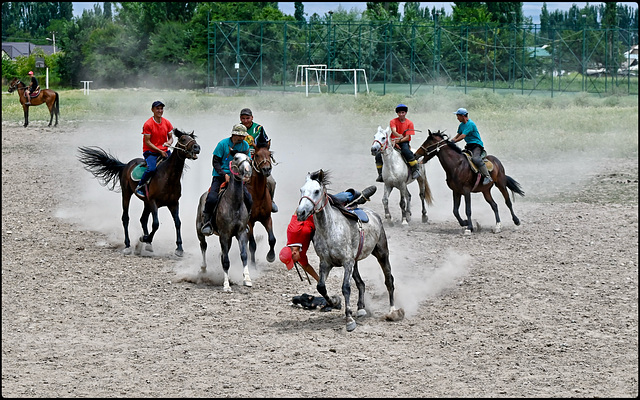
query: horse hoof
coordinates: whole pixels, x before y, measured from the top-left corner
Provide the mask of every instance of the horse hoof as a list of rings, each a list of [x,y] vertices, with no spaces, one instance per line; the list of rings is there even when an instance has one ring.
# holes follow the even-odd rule
[[[428,217],[427,215],[423,215],[422,218],[422,223],[427,223],[428,221]]]
[[[403,319],[404,319],[405,314],[404,310],[401,308],[392,311],[386,315],[385,316],[385,320],[388,321],[399,321]]]
[[[252,283],[250,279],[246,279],[243,281],[243,285],[247,287],[252,287]]]
[[[225,284],[223,287],[223,291],[226,292],[232,292],[232,290],[229,285],[230,284]]]
[[[500,233],[501,231],[501,226],[502,225],[498,224],[492,229],[493,233]]]
[[[346,330],[349,332],[355,330],[357,325],[355,321],[352,317],[348,317],[346,325]]]
[[[409,225],[408,221],[406,219],[402,221],[402,225],[407,226],[405,225]]]
[[[153,248],[151,243],[147,243],[145,246],[145,250],[149,252],[153,252]]]
[[[331,304],[332,302],[331,307],[335,309],[341,309],[341,299],[339,296],[335,295],[332,296],[330,296]]]
[[[465,229],[463,233],[463,234],[467,236],[470,235],[471,235],[472,231],[468,229]]]
[[[272,263],[275,259],[275,252],[273,251],[269,251],[266,258],[268,262]]]
[[[124,248],[122,252],[124,256],[125,255],[129,255],[133,252],[132,251],[130,247],[125,247],[127,248]]]
[[[367,313],[365,309],[358,309],[356,313],[356,317],[363,317],[367,315]]]
[[[180,249],[176,249],[175,254],[175,255],[179,257],[183,257],[184,251]]]

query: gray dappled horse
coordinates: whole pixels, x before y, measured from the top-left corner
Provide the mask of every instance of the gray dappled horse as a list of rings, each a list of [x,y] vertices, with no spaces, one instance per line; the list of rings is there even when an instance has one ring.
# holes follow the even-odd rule
[[[252,287],[247,260],[248,229],[249,213],[243,199],[244,186],[250,180],[252,173],[251,160],[248,155],[239,152],[234,154],[230,167],[232,177],[229,181],[224,192],[220,194],[215,214],[217,232],[213,233],[218,235],[221,248],[221,261],[224,274],[223,291],[231,291],[228,272],[230,267],[229,252],[234,236],[238,242],[243,269],[243,286]],[[206,272],[206,253],[207,247],[206,236],[200,231],[204,223],[203,212],[208,192],[204,192],[199,201],[196,219],[196,231],[200,244],[202,259],[201,272]]]
[[[296,212],[298,220],[303,221],[313,215],[316,230],[313,238],[314,248],[320,260],[317,290],[326,300],[329,307],[339,308],[338,298],[328,296],[325,281],[333,267],[344,267],[342,290],[345,302],[346,330],[351,332],[357,327],[350,306],[350,279],[353,275],[359,293],[356,317],[366,316],[365,303],[365,286],[358,269],[358,262],[372,254],[376,257],[382,269],[389,298],[390,310],[386,317],[387,320],[401,320],[404,315],[404,310],[394,308],[394,280],[391,270],[387,238],[380,216],[368,208],[362,208],[369,220],[365,223],[348,218],[337,208],[331,204],[326,187],[329,183],[329,173],[322,170],[307,174],[305,183],[300,190],[301,195]]]
[[[402,224],[407,225],[411,220],[411,195],[408,189],[408,185],[414,181],[409,171],[409,169],[400,151],[394,149],[394,141],[390,138],[391,130],[388,126],[385,130],[379,125],[371,147],[372,156],[382,152],[383,163],[382,172],[384,183],[384,194],[382,200],[385,212],[385,219],[390,226],[394,226],[393,225],[388,205],[388,197],[394,188],[398,189],[400,196],[400,206],[402,214]],[[424,164],[418,164],[420,173],[420,177],[416,179],[419,189],[419,193],[422,206],[422,223],[428,222],[428,218],[425,203],[432,204],[432,198],[425,171]]]

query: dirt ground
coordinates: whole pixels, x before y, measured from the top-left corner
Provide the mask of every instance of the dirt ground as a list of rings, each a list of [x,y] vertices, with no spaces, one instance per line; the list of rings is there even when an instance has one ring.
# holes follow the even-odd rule
[[[112,151],[122,162],[139,156],[139,127],[149,115],[139,120],[95,124],[64,121],[55,130],[36,120],[26,129],[16,123],[2,123],[2,397],[638,397],[638,159],[600,160],[585,171],[560,178],[559,168],[531,171],[530,164],[508,154],[497,154],[512,177],[522,184],[527,196],[515,199],[514,208],[522,224],[515,227],[497,190],[493,190],[502,218],[503,232],[492,234],[493,214],[480,195],[473,195],[473,217],[480,229],[465,237],[451,213],[452,203],[441,166],[435,161],[426,165],[436,203],[428,208],[429,223],[421,223],[417,187],[411,187],[413,219],[409,226],[387,226],[398,306],[405,308],[406,317],[397,323],[381,320],[388,308],[381,271],[371,256],[360,264],[367,287],[368,313],[353,332],[346,332],[343,311],[321,312],[292,306],[291,297],[304,293],[316,294],[315,285],[300,281],[295,269],[289,272],[278,260],[267,264],[264,229],[256,227],[259,243],[257,268],[252,270],[253,288],[241,286],[241,266],[234,241],[231,270],[232,293],[223,292],[217,238],[209,238],[207,283],[198,283],[201,257],[194,227],[197,198],[210,184],[211,154],[216,142],[227,135],[213,126],[232,127],[235,115],[219,121],[193,121],[175,116],[174,126],[195,131],[203,150],[199,160],[186,162],[181,212],[185,257],[173,256],[175,232],[167,209],[160,210],[161,225],[151,253],[123,256],[120,195],[100,186],[75,158],[78,145],[96,145]],[[366,126],[352,158],[320,140],[303,144],[319,151],[302,154],[294,132],[285,130],[284,115],[264,115],[255,119],[270,127],[278,165],[274,168],[280,212],[274,215],[278,251],[286,242],[285,228],[297,203],[306,172],[320,168],[333,170],[332,192],[375,184],[375,165],[368,150],[374,130]],[[140,235],[141,202],[133,200],[130,228],[132,241]],[[337,268],[328,279],[329,293],[339,293],[342,270]],[[382,214],[382,184],[367,206]],[[389,200],[395,223],[400,216],[396,191]],[[342,157],[340,163],[326,160],[329,152]],[[310,251],[311,262],[317,266],[317,257]]]

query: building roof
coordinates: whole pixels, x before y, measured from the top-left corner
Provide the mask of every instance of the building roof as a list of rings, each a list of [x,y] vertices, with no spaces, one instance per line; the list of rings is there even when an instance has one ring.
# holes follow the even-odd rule
[[[12,60],[19,56],[30,56],[38,47],[44,51],[45,55],[49,55],[53,54],[53,45],[35,45],[29,42],[2,42],[2,51],[8,55]]]

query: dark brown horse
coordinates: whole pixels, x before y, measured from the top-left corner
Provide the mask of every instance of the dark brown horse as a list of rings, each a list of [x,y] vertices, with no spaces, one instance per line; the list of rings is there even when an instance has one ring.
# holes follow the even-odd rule
[[[453,212],[460,225],[466,228],[464,234],[470,234],[473,230],[471,215],[471,193],[481,192],[486,200],[490,205],[495,215],[496,225],[493,230],[496,234],[502,229],[497,204],[493,199],[490,191],[494,184],[500,190],[511,213],[514,224],[519,226],[520,222],[514,213],[507,189],[524,197],[524,193],[519,183],[505,174],[505,170],[501,162],[495,156],[489,155],[485,157],[494,165],[490,172],[493,182],[485,185],[482,184],[481,174],[473,171],[467,158],[456,144],[448,141],[448,136],[440,131],[433,133],[429,130],[429,136],[415,153],[416,160],[423,156],[425,158],[420,162],[425,163],[436,155],[445,171],[447,184],[453,192],[454,207]],[[465,198],[467,220],[462,220],[459,214],[461,195]]]
[[[273,232],[272,221],[272,198],[267,186],[267,179],[271,174],[273,164],[272,154],[269,141],[267,146],[257,148],[252,158],[252,167],[255,173],[253,173],[247,187],[253,199],[253,203],[250,217],[248,225],[249,229],[248,235],[251,265],[255,266],[255,261],[256,243],[254,235],[254,226],[258,221],[263,225],[267,232],[269,245],[270,248],[267,255],[267,261],[272,263],[275,259],[275,249],[276,239]]]
[[[59,110],[59,97],[58,93],[50,89],[41,89],[39,93],[36,97],[32,97],[30,101],[32,106],[37,106],[43,104],[47,104],[50,114],[50,121],[48,126],[51,126],[54,115],[56,120],[54,126],[58,126]],[[19,95],[19,100],[22,105],[25,119],[24,127],[28,126],[29,105],[26,104],[25,90],[28,86],[17,78],[14,78],[9,85],[8,92],[11,93],[16,90]]]
[[[154,235],[159,228],[158,209],[166,206],[170,211],[174,221],[177,237],[176,241],[177,247],[175,253],[178,257],[183,255],[182,241],[180,232],[181,224],[179,216],[179,200],[181,196],[181,181],[186,159],[196,160],[200,151],[200,147],[193,132],[186,133],[174,128],[173,134],[177,139],[177,143],[169,157],[160,163],[147,185],[147,196],[141,199],[144,203],[144,208],[140,220],[144,235],[139,239],[140,243],[136,248],[136,254],[139,254],[141,244],[145,242],[147,251],[153,251],[151,245]],[[118,183],[122,193],[122,205],[123,209],[122,220],[125,237],[125,245],[124,254],[131,254],[129,235],[128,231],[129,215],[128,211],[131,197],[134,193],[138,180],[132,179],[132,171],[145,160],[141,158],[136,158],[125,164],[99,147],[79,147],[79,160],[85,165],[85,169],[93,174],[100,182],[104,186],[110,185],[109,189],[113,191]],[[147,231],[148,218],[151,213],[153,218],[151,234]]]

